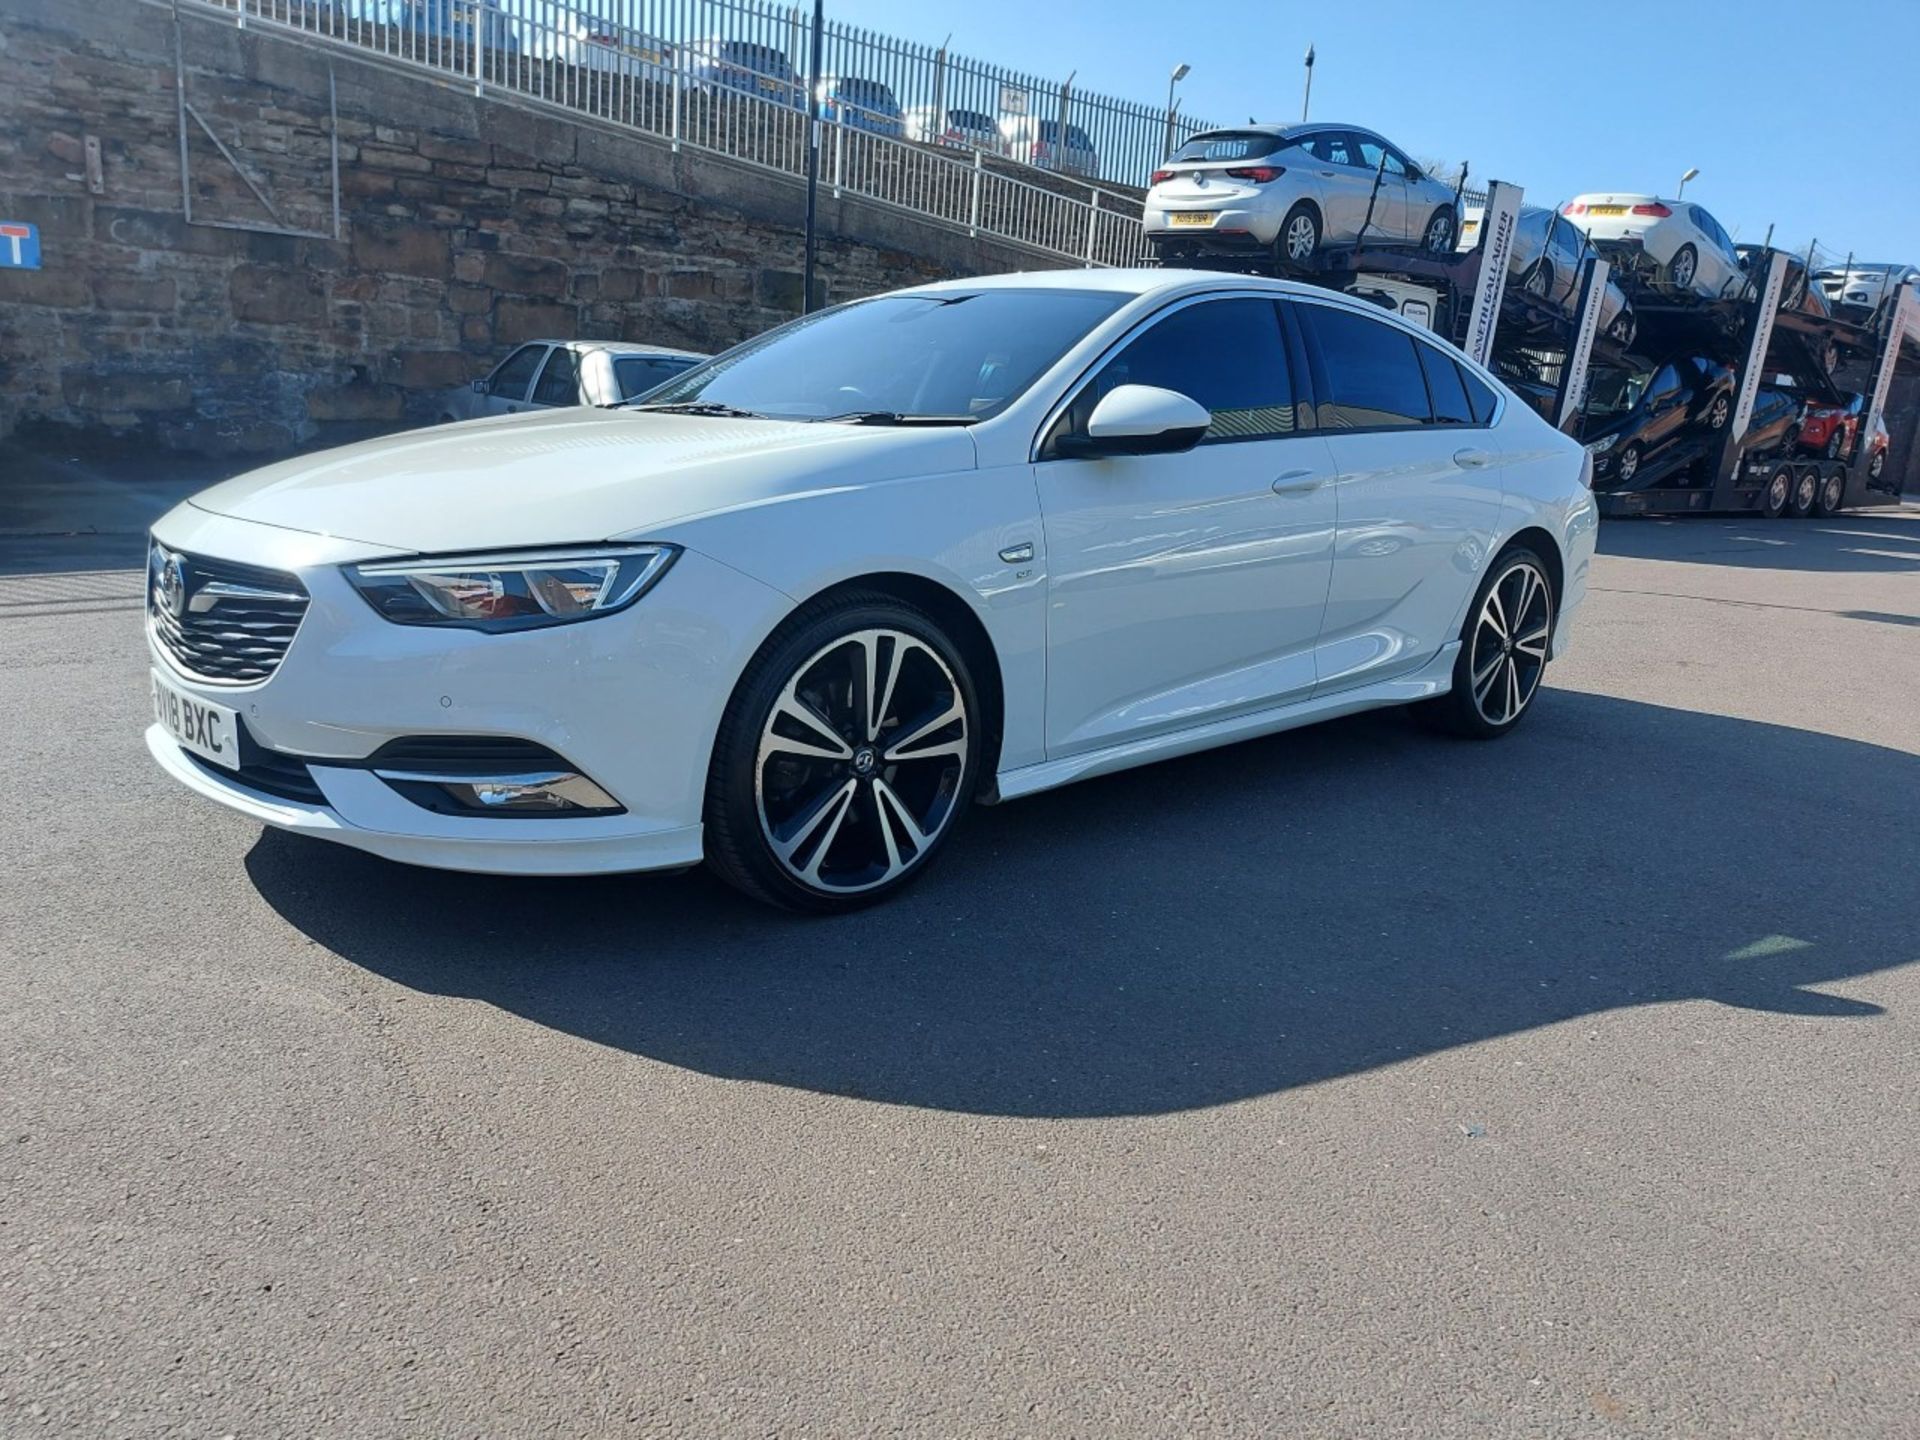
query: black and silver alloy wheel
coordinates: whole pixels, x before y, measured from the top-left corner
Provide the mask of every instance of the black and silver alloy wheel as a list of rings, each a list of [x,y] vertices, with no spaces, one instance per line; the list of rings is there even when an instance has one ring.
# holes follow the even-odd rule
[[[972,793],[978,746],[974,693],[961,652],[918,610],[882,597],[861,595],[796,618],[750,666],[723,722],[708,788],[707,855],[723,877],[756,896],[800,909],[835,912],[874,902],[917,876],[957,823]]]
[[[1730,417],[1731,403],[1727,396],[1721,394],[1711,403],[1706,417],[1709,428],[1716,431],[1723,429]]]
[[[1532,699],[1545,669],[1552,616],[1552,593],[1547,578],[1535,562],[1529,559],[1511,565],[1486,593],[1474,627],[1469,675],[1471,697],[1477,711],[1490,726],[1506,727],[1516,721]]]
[[[970,741],[966,709],[955,678],[941,657],[914,636],[897,630],[870,628],[831,643],[804,663],[786,685],[766,721],[760,741],[755,788],[762,834],[783,866],[802,884],[831,893],[853,893],[887,885],[925,856],[953,814]]]
[[[1509,733],[1528,711],[1540,687],[1549,655],[1556,600],[1547,565],[1533,549],[1518,543],[1498,556],[1468,615],[1449,693],[1416,707],[1417,714],[1441,728],[1470,738],[1489,739]]]

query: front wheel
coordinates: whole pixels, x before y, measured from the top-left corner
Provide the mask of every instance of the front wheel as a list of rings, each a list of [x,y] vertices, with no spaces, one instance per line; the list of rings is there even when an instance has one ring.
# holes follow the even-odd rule
[[[1719,431],[1725,427],[1730,417],[1731,403],[1728,397],[1724,394],[1716,397],[1711,403],[1705,418],[1710,430]]]
[[[1442,729],[1468,738],[1493,739],[1509,733],[1526,714],[1540,686],[1548,660],[1556,600],[1545,562],[1529,547],[1517,545],[1499,555],[1475,597],[1466,623],[1449,693],[1420,706],[1421,716]]]
[[[1631,311],[1624,311],[1615,317],[1607,332],[1613,341],[1623,347],[1631,347],[1637,335],[1637,320]]]
[[[1637,474],[1641,459],[1641,453],[1637,444],[1631,442],[1623,448],[1616,464],[1616,472],[1619,481],[1624,484],[1632,481]]]
[[[1825,457],[1829,460],[1838,460],[1844,448],[1844,435],[1837,428],[1830,436],[1824,448]]]
[[[723,718],[709,779],[705,813],[708,860],[721,876],[750,896],[793,909],[824,914],[855,909],[885,899],[922,874],[958,824],[973,795],[980,756],[980,720],[976,691],[963,653],[926,613],[882,594],[857,592],[799,612],[749,664]]]

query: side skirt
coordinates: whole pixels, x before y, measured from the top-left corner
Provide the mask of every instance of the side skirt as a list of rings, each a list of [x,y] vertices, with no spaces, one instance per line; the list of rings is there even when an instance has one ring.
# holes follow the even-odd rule
[[[997,800],[1012,800],[1074,782],[1375,708],[1412,703],[1444,694],[1451,688],[1452,672],[1462,642],[1456,640],[1441,648],[1426,666],[1411,674],[1349,690],[1314,696],[1285,705],[1140,739],[1081,754],[1044,761],[1001,772],[997,780]]]

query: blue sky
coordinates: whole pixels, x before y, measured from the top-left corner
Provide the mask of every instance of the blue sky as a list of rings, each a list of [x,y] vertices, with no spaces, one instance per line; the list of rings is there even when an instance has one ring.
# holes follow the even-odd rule
[[[1913,0],[1854,0],[1842,8],[1763,0],[1733,5],[1625,0],[1576,5],[1514,0],[1347,0],[1331,5],[1221,0],[1186,7],[1161,0],[976,0],[954,7],[907,5],[898,0],[827,0],[829,18],[938,44],[950,27],[954,52],[1052,77],[1078,69],[1077,86],[1162,104],[1171,66],[1185,60],[1194,68],[1180,88],[1183,112],[1222,122],[1299,117],[1302,57],[1310,40],[1317,50],[1312,115],[1369,125],[1419,157],[1451,163],[1469,159],[1476,180],[1503,179],[1523,184],[1530,202],[1552,204],[1586,189],[1647,190],[1670,196],[1688,166],[1702,172],[1686,189],[1739,240],[1761,240],[1772,223],[1777,243],[1881,260],[1920,262],[1920,95],[1914,94],[1912,57],[1920,54],[1920,4]]]

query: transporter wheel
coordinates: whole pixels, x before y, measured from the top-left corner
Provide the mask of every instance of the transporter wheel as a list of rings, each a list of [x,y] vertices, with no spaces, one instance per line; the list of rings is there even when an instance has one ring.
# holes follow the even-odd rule
[[[1496,557],[1469,610],[1449,693],[1414,707],[1424,723],[1465,738],[1496,739],[1510,732],[1529,711],[1546,669],[1557,600],[1546,564],[1530,546],[1515,544]]]
[[[1431,216],[1423,233],[1422,248],[1430,254],[1443,254],[1452,250],[1454,242],[1455,217],[1451,207],[1439,207]]]
[[[1551,263],[1543,258],[1528,269],[1522,280],[1522,286],[1526,293],[1542,299],[1546,298],[1551,294],[1554,278]]]
[[[1789,466],[1780,465],[1770,473],[1761,495],[1759,509],[1764,518],[1777,519],[1786,513],[1791,498],[1793,483],[1793,473]]]
[[[1667,279],[1674,288],[1685,290],[1691,289],[1697,273],[1698,258],[1696,248],[1691,243],[1681,246],[1667,266]]]
[[[926,613],[882,593],[854,592],[802,608],[769,640],[745,670],[725,713],[717,740],[704,804],[708,861],[723,878],[750,896],[795,910],[819,913],[847,912],[887,898],[921,875],[957,827],[974,794],[983,733],[977,695],[963,652]]]
[[[1641,451],[1637,443],[1630,443],[1623,448],[1616,464],[1616,473],[1619,481],[1623,483],[1631,481],[1637,473],[1641,459]]]
[[[1843,469],[1832,469],[1822,476],[1818,488],[1814,508],[1817,515],[1824,518],[1838,514],[1844,506],[1846,487],[1846,475]]]
[[[1869,463],[1868,472],[1869,479],[1876,481],[1880,479],[1885,467],[1886,452],[1883,450],[1875,452]]]
[[[1301,267],[1311,260],[1320,247],[1320,218],[1313,204],[1303,201],[1296,204],[1287,214],[1282,223],[1276,244],[1277,258],[1282,269]]]
[[[1789,512],[1795,519],[1806,519],[1814,513],[1818,497],[1820,477],[1815,469],[1809,466],[1799,469],[1795,474],[1789,502]]]

